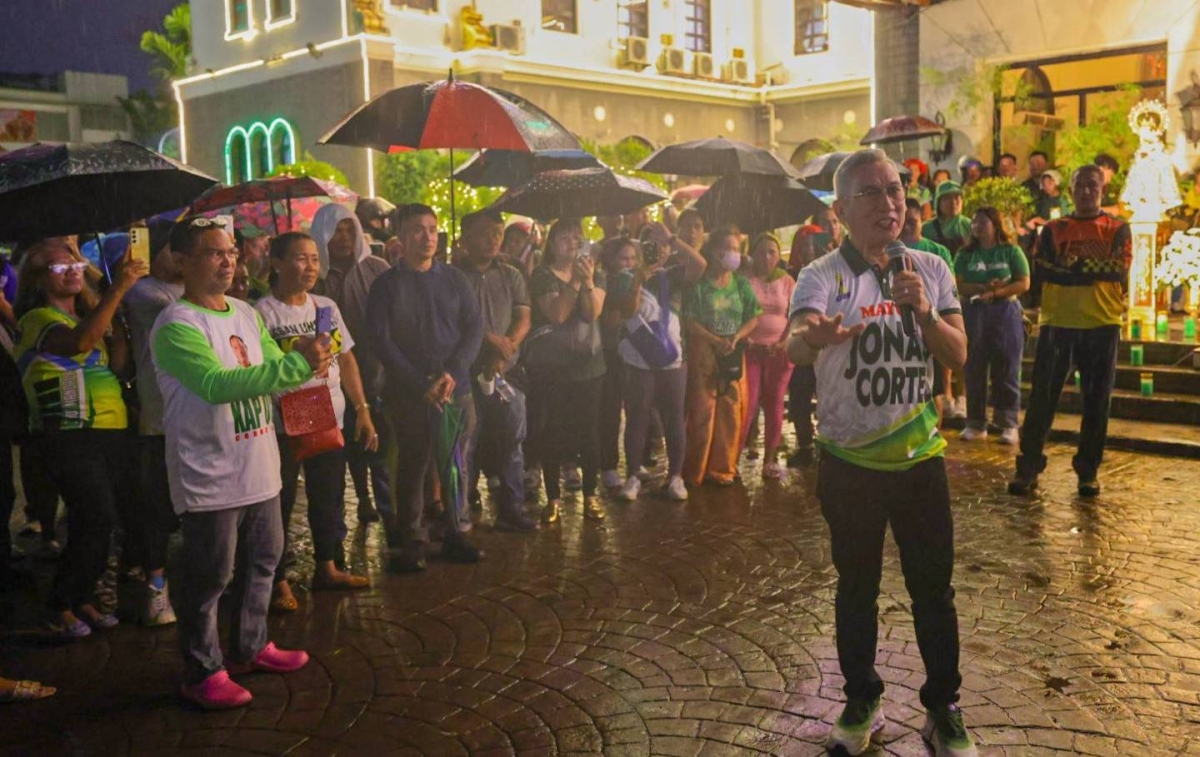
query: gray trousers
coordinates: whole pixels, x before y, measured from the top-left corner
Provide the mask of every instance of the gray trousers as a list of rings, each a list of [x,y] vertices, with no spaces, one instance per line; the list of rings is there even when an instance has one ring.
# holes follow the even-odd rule
[[[177,636],[184,662],[184,682],[194,685],[225,668],[218,632],[218,602],[237,571],[238,583],[230,591],[232,606],[229,641],[230,658],[237,663],[250,662],[267,644],[267,616],[276,566],[279,560],[283,544],[280,498],[276,496],[264,502],[220,511],[187,513],[182,516],[183,554],[176,583],[182,590],[179,595]]]

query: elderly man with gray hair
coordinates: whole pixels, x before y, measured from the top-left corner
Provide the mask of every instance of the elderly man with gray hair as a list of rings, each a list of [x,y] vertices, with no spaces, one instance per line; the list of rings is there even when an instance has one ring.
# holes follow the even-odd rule
[[[928,713],[922,732],[940,757],[974,757],[976,750],[956,704],[960,685],[958,624],[951,581],[954,551],[949,489],[933,393],[934,360],[956,371],[965,363],[967,341],[953,275],[939,256],[908,248],[898,241],[905,214],[905,188],[893,163],[879,150],[860,150],[845,160],[835,175],[836,200],[833,207],[848,233],[838,249],[801,270],[790,307],[788,354],[794,363],[816,367],[819,464],[817,493],[831,533],[833,561],[839,575],[836,598],[836,640],[847,703],[827,742],[855,756],[869,748],[872,736],[885,725],[880,700],[885,687],[874,666],[878,633],[878,606],[884,537],[889,523],[900,551],[902,571],[910,594],[918,645],[928,675],[919,696]]]

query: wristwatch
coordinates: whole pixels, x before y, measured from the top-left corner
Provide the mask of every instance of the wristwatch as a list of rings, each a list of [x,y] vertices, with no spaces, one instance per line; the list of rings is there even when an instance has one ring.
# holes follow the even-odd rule
[[[935,307],[931,307],[929,313],[928,318],[926,323],[920,324],[922,328],[929,328],[934,326],[942,319]]]

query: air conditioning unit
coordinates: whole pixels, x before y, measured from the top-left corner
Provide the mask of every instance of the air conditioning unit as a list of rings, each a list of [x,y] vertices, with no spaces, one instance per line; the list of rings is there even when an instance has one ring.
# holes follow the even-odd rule
[[[517,55],[524,55],[526,51],[526,44],[525,29],[518,23],[511,24],[492,24],[490,30],[496,48]]]
[[[642,37],[628,37],[620,41],[622,46],[620,57],[622,67],[644,69],[652,64],[649,54],[649,40]]]
[[[748,83],[752,81],[749,61],[735,58],[726,63],[723,67],[723,78],[726,82],[743,83]]]
[[[688,73],[685,66],[685,51],[679,48],[664,47],[660,54],[658,62],[658,69],[660,73],[671,75],[685,75]]]
[[[779,63],[764,70],[760,70],[756,73],[755,80],[756,86],[780,85],[787,84],[789,80],[789,71]]]
[[[715,63],[712,54],[698,52],[693,54],[693,75],[698,78],[711,79],[717,78]]]
[[[1013,115],[1014,124],[1019,125],[1026,125],[1039,127],[1045,130],[1054,131],[1060,131],[1065,125],[1065,119],[1060,117],[1031,111],[1018,111]]]

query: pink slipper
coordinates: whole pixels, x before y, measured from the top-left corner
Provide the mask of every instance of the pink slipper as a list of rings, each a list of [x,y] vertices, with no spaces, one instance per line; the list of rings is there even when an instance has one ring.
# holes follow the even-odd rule
[[[228,672],[222,670],[210,676],[197,684],[181,686],[181,696],[186,700],[204,709],[211,710],[222,710],[240,707],[249,703],[252,698],[251,693],[230,679]]]
[[[277,673],[288,673],[298,670],[308,663],[309,659],[307,652],[300,650],[280,650],[272,642],[268,642],[251,663],[229,665],[230,672],[237,674],[258,671]]]

